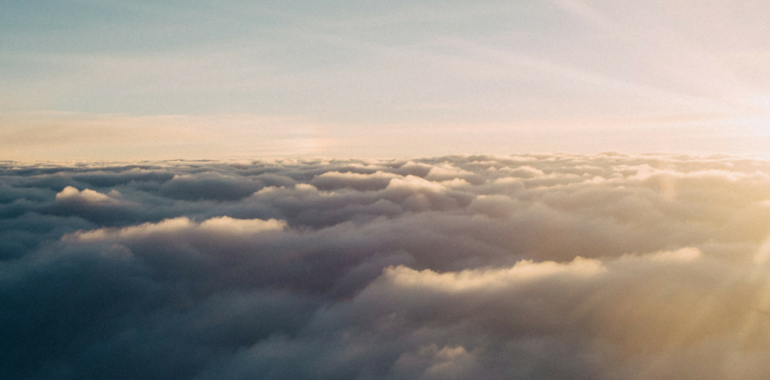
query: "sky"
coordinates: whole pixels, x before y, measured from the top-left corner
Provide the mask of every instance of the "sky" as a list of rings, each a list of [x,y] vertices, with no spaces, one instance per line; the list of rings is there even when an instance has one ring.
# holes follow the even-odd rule
[[[0,160],[61,160],[219,159],[277,157],[391,157],[538,152],[596,153],[604,151],[706,154],[765,154],[770,134],[770,3],[758,0],[717,1],[541,0],[489,1],[217,1],[3,0],[0,25]]]

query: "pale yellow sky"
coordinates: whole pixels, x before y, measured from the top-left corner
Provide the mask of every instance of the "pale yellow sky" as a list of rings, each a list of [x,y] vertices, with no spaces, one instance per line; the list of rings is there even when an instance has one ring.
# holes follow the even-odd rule
[[[346,3],[342,2],[218,2],[70,0],[44,6],[36,2],[11,2],[0,17],[0,160],[123,160],[183,158],[251,158],[285,156],[393,157],[475,153],[567,152],[590,153],[603,151],[692,153],[766,154],[770,132],[770,3],[759,1],[629,1],[563,0]]]

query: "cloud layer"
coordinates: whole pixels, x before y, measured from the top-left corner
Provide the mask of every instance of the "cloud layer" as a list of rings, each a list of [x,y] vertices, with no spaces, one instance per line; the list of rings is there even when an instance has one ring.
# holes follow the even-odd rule
[[[0,166],[0,353],[1,379],[588,379],[763,379],[770,375],[770,162],[731,157],[601,155],[458,156],[409,160],[291,160],[240,162],[165,162],[124,165],[47,166],[6,163]]]

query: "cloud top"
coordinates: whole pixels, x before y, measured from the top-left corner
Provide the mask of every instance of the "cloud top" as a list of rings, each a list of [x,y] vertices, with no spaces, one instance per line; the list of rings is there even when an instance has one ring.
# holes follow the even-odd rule
[[[74,186],[66,186],[61,192],[57,193],[55,198],[57,202],[66,203],[81,203],[97,205],[112,205],[121,203],[120,199],[121,195],[117,190],[112,190],[107,194],[103,194],[87,188],[79,192]]]
[[[0,377],[7,379],[97,379],[101,378],[186,379],[567,379],[578,378],[605,379],[764,379],[770,372],[769,295],[770,162],[732,157],[649,156],[552,154],[517,156],[458,156],[405,160],[286,160],[243,162],[181,162],[55,166],[8,164],[0,167],[0,353]]]
[[[223,216],[206,220],[200,223],[195,222],[186,217],[180,217],[169,219],[165,219],[157,223],[144,223],[140,225],[121,228],[103,228],[87,231],[79,231],[73,234],[64,236],[63,240],[86,242],[112,240],[116,241],[143,238],[158,235],[171,235],[183,233],[191,233],[195,234],[204,233],[226,235],[251,235],[267,231],[280,231],[287,227],[286,222],[273,219],[268,220],[252,219],[245,220]]]

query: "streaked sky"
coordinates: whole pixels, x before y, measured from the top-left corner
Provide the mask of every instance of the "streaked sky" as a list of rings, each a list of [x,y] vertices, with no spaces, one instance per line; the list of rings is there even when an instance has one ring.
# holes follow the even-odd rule
[[[473,153],[565,152],[586,153],[605,151],[642,152],[766,154],[770,136],[770,2],[746,0],[728,1],[531,0],[509,1],[112,1],[108,0],[4,1],[0,13],[0,160],[106,160],[194,158],[251,158],[284,156],[393,157]]]

